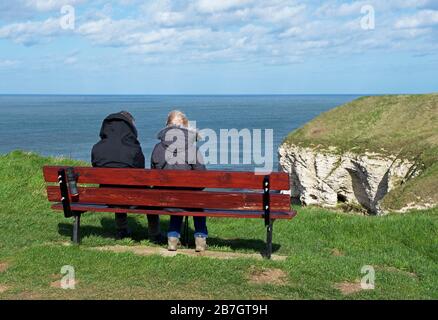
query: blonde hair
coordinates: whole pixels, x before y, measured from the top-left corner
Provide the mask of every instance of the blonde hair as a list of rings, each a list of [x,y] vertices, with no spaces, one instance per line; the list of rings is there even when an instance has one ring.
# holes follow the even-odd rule
[[[188,119],[184,113],[178,110],[172,110],[168,115],[167,119],[166,126],[171,126],[171,125],[188,127],[189,123],[188,124]]]

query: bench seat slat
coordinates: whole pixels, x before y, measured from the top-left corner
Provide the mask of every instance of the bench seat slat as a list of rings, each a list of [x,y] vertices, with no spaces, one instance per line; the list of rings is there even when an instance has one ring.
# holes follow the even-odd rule
[[[167,215],[190,216],[222,217],[225,218],[263,218],[263,211],[230,211],[208,210],[201,212],[185,211],[175,212],[163,210],[149,209],[137,209],[117,208],[109,207],[104,205],[84,204],[71,204],[72,210],[79,211],[102,212],[128,213],[137,214],[150,214]],[[292,209],[291,211],[279,212],[271,212],[271,219],[291,219],[297,214]],[[63,207],[61,203],[55,203],[51,208],[55,210],[63,210]]]
[[[75,167],[75,172],[79,174],[78,183],[87,184],[94,184],[142,186],[181,187],[203,188],[248,189],[263,189],[263,175],[257,175],[252,172],[226,171],[217,171],[213,170],[203,171],[158,170],[146,169],[131,169],[79,167]],[[273,172],[269,174],[271,178],[270,187],[271,190],[289,190],[290,187],[288,174],[283,172]],[[43,169],[44,177],[46,182],[58,182],[58,170],[67,167],[55,166],[45,166]]]
[[[262,210],[263,206],[263,193],[225,192],[193,191],[184,190],[137,188],[105,188],[83,187],[79,189],[79,196],[78,201],[82,203],[88,203],[110,205],[144,206],[209,209],[232,210]],[[290,207],[290,199],[288,195],[276,194],[271,194],[270,199],[271,211],[289,211]],[[59,187],[53,186],[47,186],[48,200],[52,202],[59,202],[61,197]]]

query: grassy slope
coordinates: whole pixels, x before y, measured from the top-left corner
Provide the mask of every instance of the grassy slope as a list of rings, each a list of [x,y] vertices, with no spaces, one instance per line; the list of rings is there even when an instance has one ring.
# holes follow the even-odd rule
[[[274,226],[274,243],[275,253],[289,256],[286,261],[261,261],[249,259],[226,260],[181,256],[167,258],[158,256],[143,257],[128,253],[97,252],[86,249],[92,246],[147,243],[145,236],[146,225],[144,217],[130,215],[130,224],[134,231],[134,241],[116,241],[111,238],[114,231],[112,214],[90,214],[83,217],[83,242],[81,246],[65,246],[71,231],[71,221],[50,210],[45,197],[41,168],[44,164],[79,164],[69,160],[42,158],[35,155],[15,152],[0,158],[0,263],[9,263],[9,268],[0,274],[0,288],[6,286],[8,290],[0,294],[0,298],[177,298],[252,299],[256,298],[301,299],[359,299],[438,298],[438,209],[401,215],[391,215],[383,217],[363,217],[331,212],[316,208],[297,208],[300,215],[291,221],[278,221]],[[209,219],[211,250],[257,252],[263,248],[264,229],[262,220]],[[345,296],[332,286],[336,283],[347,281],[353,282],[362,277],[360,271],[363,264],[376,267],[376,289]],[[285,285],[252,284],[246,280],[253,269],[258,270],[265,268],[279,268],[287,274]],[[60,268],[66,264],[74,266],[79,284],[75,290],[64,290],[50,287],[50,283],[61,277]],[[340,251],[342,256],[332,255],[333,248]],[[163,230],[169,221],[163,218]]]
[[[438,150],[438,94],[431,94],[427,95],[408,95],[364,97],[334,109],[322,114],[301,128],[293,132],[286,138],[285,142],[325,150],[330,146],[336,146],[338,152],[350,151],[361,153],[366,151],[387,154],[397,155],[401,158],[408,158],[417,161],[425,171],[422,175],[390,193],[385,197],[383,205],[391,209],[398,209],[420,197],[438,204]]]

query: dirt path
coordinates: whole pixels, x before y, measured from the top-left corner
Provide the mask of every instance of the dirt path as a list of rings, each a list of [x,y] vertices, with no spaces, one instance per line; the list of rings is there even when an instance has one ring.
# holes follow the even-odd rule
[[[175,256],[179,254],[196,257],[205,257],[219,259],[232,259],[241,258],[262,260],[263,258],[261,254],[252,253],[227,252],[215,251],[210,251],[208,250],[202,253],[198,253],[193,249],[186,249],[182,248],[175,252],[168,251],[167,249],[160,247],[138,246],[123,246],[117,245],[115,246],[110,246],[94,247],[90,249],[94,250],[116,252],[131,252],[138,255],[158,255],[166,257],[170,257]],[[272,255],[271,259],[275,261],[282,261],[286,260],[287,256]]]

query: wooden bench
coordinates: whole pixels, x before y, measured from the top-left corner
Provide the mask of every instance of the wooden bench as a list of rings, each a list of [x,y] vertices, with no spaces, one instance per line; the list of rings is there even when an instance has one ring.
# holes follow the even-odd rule
[[[78,188],[78,195],[72,197],[66,173],[68,167],[52,166],[45,166],[43,170],[45,181],[47,185],[47,194],[49,202],[54,202],[51,209],[64,211],[65,217],[74,217],[72,241],[76,243],[80,243],[80,219],[83,212],[104,212],[144,214],[220,217],[231,218],[263,218],[267,229],[267,240],[266,257],[270,258],[272,251],[272,232],[273,222],[277,219],[292,219],[297,213],[290,208],[290,197],[286,194],[280,194],[279,190],[290,190],[288,173],[273,172],[267,175],[256,175],[252,172],[216,171],[147,170],[137,169],[74,167],[69,169],[74,171]],[[164,208],[181,208],[185,211],[168,211]],[[100,185],[106,185],[103,189]]]

